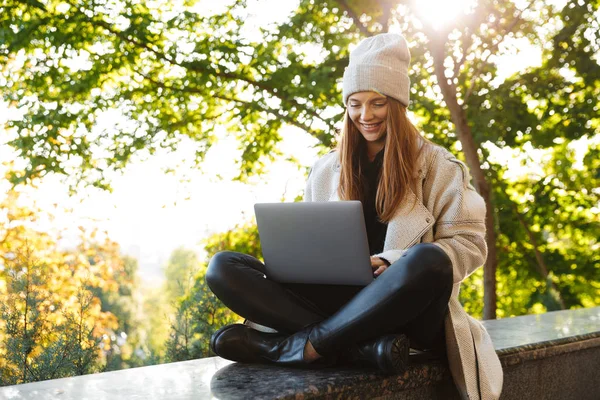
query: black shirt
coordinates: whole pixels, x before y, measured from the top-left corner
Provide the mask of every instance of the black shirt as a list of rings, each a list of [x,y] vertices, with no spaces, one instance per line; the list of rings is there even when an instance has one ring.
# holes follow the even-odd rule
[[[385,238],[387,230],[387,224],[380,221],[377,214],[375,204],[378,184],[381,170],[383,163],[383,158],[384,150],[381,150],[375,157],[372,163],[369,161],[365,151],[363,167],[363,181],[365,185],[363,189],[364,193],[363,210],[368,238],[370,253],[371,255],[381,253],[383,250]]]

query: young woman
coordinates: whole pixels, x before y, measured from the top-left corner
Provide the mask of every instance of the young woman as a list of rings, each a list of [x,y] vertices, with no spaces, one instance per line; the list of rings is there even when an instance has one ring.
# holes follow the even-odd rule
[[[343,78],[343,99],[347,110],[338,148],[316,162],[310,173],[305,192],[305,201],[362,200],[373,269],[377,279],[364,288],[329,285],[283,285],[270,280],[262,263],[249,255],[223,251],[212,258],[206,275],[207,283],[216,296],[233,311],[253,322],[275,329],[276,333],[261,332],[243,324],[226,326],[215,333],[210,341],[213,351],[220,356],[234,361],[312,367],[330,365],[337,359],[366,362],[388,372],[401,372],[405,367],[409,347],[447,353],[450,368],[458,389],[465,399],[491,399],[499,397],[502,385],[502,370],[489,336],[481,324],[466,314],[458,300],[460,282],[484,263],[487,252],[485,241],[485,204],[470,184],[467,168],[448,151],[425,140],[407,118],[406,108],[409,103],[409,50],[403,36],[395,34],[381,34],[362,41],[352,53]]]

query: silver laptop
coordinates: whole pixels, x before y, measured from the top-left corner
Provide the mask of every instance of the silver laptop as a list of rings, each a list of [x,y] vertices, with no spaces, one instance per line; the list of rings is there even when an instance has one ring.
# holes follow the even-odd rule
[[[344,285],[367,285],[373,281],[373,273],[370,263],[369,249],[362,206],[360,201],[336,201],[330,202],[264,203],[258,203],[254,206],[264,260],[269,278],[282,283],[337,284]]]

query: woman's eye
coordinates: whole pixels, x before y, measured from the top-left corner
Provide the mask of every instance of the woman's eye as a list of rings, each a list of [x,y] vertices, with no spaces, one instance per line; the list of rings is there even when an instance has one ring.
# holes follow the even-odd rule
[[[375,103],[374,105],[377,107],[382,107],[386,105],[385,103]]]
[[[358,104],[350,104],[351,109],[352,108],[357,108],[361,106]]]

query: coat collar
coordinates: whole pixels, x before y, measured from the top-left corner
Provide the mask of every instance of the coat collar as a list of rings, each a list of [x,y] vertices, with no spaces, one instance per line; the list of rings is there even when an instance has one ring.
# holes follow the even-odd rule
[[[432,214],[425,206],[422,199],[409,189],[405,199],[388,225],[384,246],[384,251],[395,249],[405,249],[417,243],[427,230],[431,228],[435,222]],[[423,182],[429,168],[430,157],[423,156],[419,158],[419,182]],[[337,188],[339,184],[341,165],[337,156],[335,162],[331,165],[334,173],[332,187]],[[328,201],[340,201],[337,191],[333,189]]]

